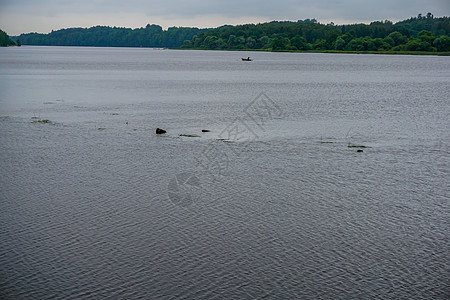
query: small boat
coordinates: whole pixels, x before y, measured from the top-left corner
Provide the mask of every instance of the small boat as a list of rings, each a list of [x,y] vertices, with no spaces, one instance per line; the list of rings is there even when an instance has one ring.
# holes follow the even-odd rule
[[[249,57],[245,58],[241,58],[243,62],[244,61],[251,61],[253,60]]]

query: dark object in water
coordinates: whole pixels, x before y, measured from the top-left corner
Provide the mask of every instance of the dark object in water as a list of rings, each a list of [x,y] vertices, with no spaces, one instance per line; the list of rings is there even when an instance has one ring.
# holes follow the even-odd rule
[[[202,132],[210,132],[210,130],[203,129]]]
[[[186,137],[201,137],[199,135],[185,134],[179,134],[179,136]]]
[[[167,132],[165,130],[158,128],[156,128],[156,134],[164,134]]]
[[[243,62],[244,61],[251,61],[253,60],[249,57],[245,58],[241,58]]]
[[[357,152],[363,152],[363,150],[362,149],[358,149]]]

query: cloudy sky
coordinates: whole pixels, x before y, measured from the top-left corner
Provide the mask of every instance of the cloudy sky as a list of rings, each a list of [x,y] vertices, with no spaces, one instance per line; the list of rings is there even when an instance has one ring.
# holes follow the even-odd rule
[[[147,24],[158,24],[165,28],[172,26],[215,27],[226,24],[240,24],[264,22],[274,20],[294,20],[309,18],[315,18],[322,23],[333,22],[337,24],[366,23],[373,21],[387,19],[393,21],[403,20],[420,13],[424,14],[430,12],[437,16],[450,16],[450,0],[166,0],[162,1],[150,0],[0,0],[0,28],[10,35],[17,35],[21,33],[36,32],[46,33],[58,29],[72,27],[89,27],[97,25],[117,26],[134,28],[143,27]]]

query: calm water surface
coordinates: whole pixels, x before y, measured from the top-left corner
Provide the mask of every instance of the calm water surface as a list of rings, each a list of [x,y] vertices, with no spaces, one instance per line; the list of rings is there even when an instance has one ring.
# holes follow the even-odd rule
[[[446,299],[450,296],[449,241],[449,117],[450,61],[449,57],[415,56],[305,54],[64,47],[0,48],[0,298],[5,299],[356,299]],[[166,135],[155,135],[156,126],[168,130]],[[240,57],[253,57],[253,62],[242,62]]]

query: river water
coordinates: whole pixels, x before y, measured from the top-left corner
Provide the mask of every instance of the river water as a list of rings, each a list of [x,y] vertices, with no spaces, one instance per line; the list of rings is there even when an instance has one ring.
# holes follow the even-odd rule
[[[413,56],[157,50],[121,48],[29,47],[0,48],[0,299],[446,299],[450,296],[449,243],[449,120],[450,58],[434,56]],[[168,131],[163,135],[154,134],[157,126]],[[252,62],[240,61],[250,55]]]

